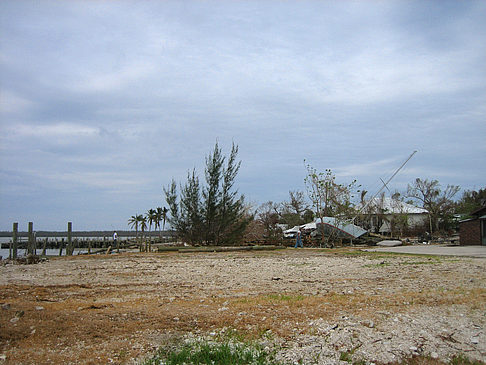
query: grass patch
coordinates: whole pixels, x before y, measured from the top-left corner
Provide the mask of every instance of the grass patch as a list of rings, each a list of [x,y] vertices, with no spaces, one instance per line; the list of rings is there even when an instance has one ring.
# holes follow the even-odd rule
[[[345,361],[351,364],[356,365],[364,365],[365,363],[365,361],[361,360],[357,361],[353,361],[353,355],[355,352],[361,345],[359,345],[348,351],[344,351],[340,352],[340,361]]]
[[[352,249],[354,250],[340,251],[334,252],[335,255],[341,256],[366,257],[372,259],[379,259],[390,258],[397,257],[395,258],[404,257],[416,257],[433,259],[438,260],[444,260],[445,258],[439,255],[423,254],[406,253],[398,252],[383,252],[365,251],[361,249]]]
[[[418,261],[408,261],[398,262],[398,265],[432,265],[441,264],[444,260],[436,258],[428,258],[428,260]],[[389,266],[392,264],[383,260],[382,262],[374,264],[369,264],[363,265],[363,267],[370,268],[379,268]]]
[[[296,267],[301,267],[312,266],[312,264],[310,263],[303,262],[305,263],[290,263],[289,266]]]
[[[333,254],[337,256],[352,257],[363,257],[372,260],[396,259],[403,258],[411,260],[397,262],[398,265],[429,265],[440,264],[446,262],[453,262],[460,261],[459,259],[451,257],[446,257],[438,255],[391,252],[380,252],[366,251],[359,249],[353,249],[355,250],[338,251]],[[392,264],[388,262],[382,262],[378,264],[367,264],[362,267],[370,267],[375,268],[384,267]]]
[[[247,344],[252,346],[262,339],[269,340],[273,338],[274,334],[271,329],[262,324],[261,326],[257,326],[254,331],[250,332],[246,330],[229,327],[225,327],[221,330],[216,333],[213,340],[219,343],[242,343]]]
[[[270,301],[275,302],[297,302],[302,301],[306,298],[302,295],[295,295],[275,294],[270,294],[266,296]]]
[[[391,265],[390,263],[386,262],[380,262],[382,263],[373,264],[369,264],[363,265],[363,267],[370,268],[378,268],[385,267]]]
[[[352,363],[352,354],[348,352],[342,352],[341,351],[339,360],[341,361],[345,361],[349,363]]]
[[[415,306],[434,306],[468,305],[471,309],[484,310],[486,301],[486,289],[480,288],[468,288],[446,289],[442,287],[424,289],[419,291],[405,290],[394,293],[384,293],[378,292],[373,294],[355,293],[351,294],[336,292],[330,292],[317,295],[301,295],[297,293],[279,293],[235,298],[228,305],[232,312],[227,322],[215,326],[221,328],[226,326],[244,330],[248,338],[248,332],[252,332],[252,338],[258,338],[268,329],[278,336],[285,336],[290,334],[292,330],[292,325],[285,325],[290,317],[296,322],[317,318],[332,320],[339,317],[341,312],[373,317],[378,310],[394,311],[408,310]],[[233,321],[233,317],[237,317],[238,321]],[[236,315],[243,312],[241,316]]]
[[[481,361],[477,360],[471,360],[464,355],[463,354],[459,354],[459,355],[454,356],[450,362],[451,365],[484,365],[485,363]]]
[[[234,343],[228,342],[220,343],[216,343],[205,341],[195,341],[197,342],[187,343],[180,347],[175,349],[168,349],[162,348],[158,350],[154,357],[145,361],[142,365],[162,365],[197,364],[233,365],[243,364],[266,365],[283,365],[283,363],[278,362],[274,359],[274,355],[265,351],[261,346],[242,343]]]
[[[437,260],[430,259],[427,261],[410,261],[400,262],[399,265],[426,265],[435,264],[439,264],[443,261],[436,259]]]
[[[218,342],[225,343],[233,342],[238,343],[247,343],[248,341],[251,337],[246,333],[234,328],[230,328],[228,329],[224,329],[219,332],[218,333],[215,338]]]
[[[255,307],[273,305],[286,305],[298,303],[305,304],[311,297],[299,294],[287,294],[273,293],[271,294],[261,295],[238,298],[232,301],[233,306],[242,310],[245,309],[254,309]]]

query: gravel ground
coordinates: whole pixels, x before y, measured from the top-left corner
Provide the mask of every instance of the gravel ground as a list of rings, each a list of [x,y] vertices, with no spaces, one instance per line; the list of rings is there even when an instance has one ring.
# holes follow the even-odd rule
[[[414,254],[437,255],[456,256],[486,258],[486,246],[482,246],[478,245],[474,246],[461,246],[439,245],[407,245],[409,246],[386,247],[380,247],[369,249],[369,251],[382,252],[388,252],[403,253]]]
[[[486,361],[486,260],[477,258],[396,255],[362,252],[355,249],[335,250],[288,249],[268,252],[125,254],[103,256],[57,258],[34,265],[0,265],[0,362],[11,364],[68,363],[76,364],[135,363],[171,339],[189,336],[210,336],[230,329],[250,338],[255,338],[277,352],[277,357],[290,363],[319,364],[348,364],[344,359],[369,363],[385,363],[418,354],[446,360],[457,354],[465,354],[468,358]]]

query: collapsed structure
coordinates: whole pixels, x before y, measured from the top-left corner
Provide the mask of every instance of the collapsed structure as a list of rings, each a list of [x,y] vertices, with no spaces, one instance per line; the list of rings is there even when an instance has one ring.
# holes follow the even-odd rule
[[[324,235],[347,239],[355,239],[360,237],[369,232],[374,232],[384,234],[389,234],[393,232],[397,224],[411,229],[421,227],[427,224],[428,220],[428,211],[423,209],[396,199],[385,197],[374,198],[361,205],[360,213],[356,220],[346,220],[333,217],[324,217],[322,223],[319,218],[312,222],[284,230],[284,237],[289,238],[294,238],[298,230],[305,234],[310,234],[313,238],[321,233],[320,225],[324,224]]]
[[[367,233],[366,230],[350,222],[344,221],[339,220],[333,217],[324,217],[322,223],[319,218],[312,222],[299,226],[295,226],[289,229],[284,231],[284,237],[290,238],[295,236],[299,230],[305,233],[311,233],[320,231],[320,225],[323,224],[324,226],[324,235],[334,235],[335,237],[346,238],[350,239],[357,238]]]

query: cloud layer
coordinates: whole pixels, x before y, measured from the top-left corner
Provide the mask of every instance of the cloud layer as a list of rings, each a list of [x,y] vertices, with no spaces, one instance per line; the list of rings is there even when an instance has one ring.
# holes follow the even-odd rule
[[[392,187],[401,190],[416,177],[439,179],[444,185],[457,184],[466,189],[479,189],[485,183],[486,133],[486,28],[483,18],[486,8],[483,1],[379,2],[177,2],[103,2],[3,1],[0,5],[0,127],[0,229],[10,229],[12,222],[33,220],[44,229],[63,229],[68,218],[74,221],[76,229],[126,228],[126,219],[136,213],[165,204],[161,189],[173,178],[183,180],[188,169],[195,167],[202,173],[204,158],[217,140],[228,151],[233,140],[239,145],[242,162],[238,187],[252,203],[286,200],[289,190],[304,189],[304,158],[320,171],[331,167],[343,181],[356,178],[368,191],[379,185],[415,150],[420,151],[392,182]]]

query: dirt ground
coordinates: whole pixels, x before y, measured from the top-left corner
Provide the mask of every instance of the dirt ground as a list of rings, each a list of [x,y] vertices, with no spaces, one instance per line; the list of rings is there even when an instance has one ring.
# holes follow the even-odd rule
[[[11,364],[131,364],[136,363],[168,341],[185,336],[214,335],[230,330],[242,336],[262,341],[278,353],[278,358],[289,363],[344,364],[343,353],[366,363],[385,363],[418,354],[445,360],[456,354],[464,354],[471,359],[486,360],[486,259],[475,258],[441,257],[364,252],[356,249],[329,250],[309,249],[286,249],[273,251],[210,253],[136,253],[58,258],[32,265],[6,264],[0,266],[0,363]]]

